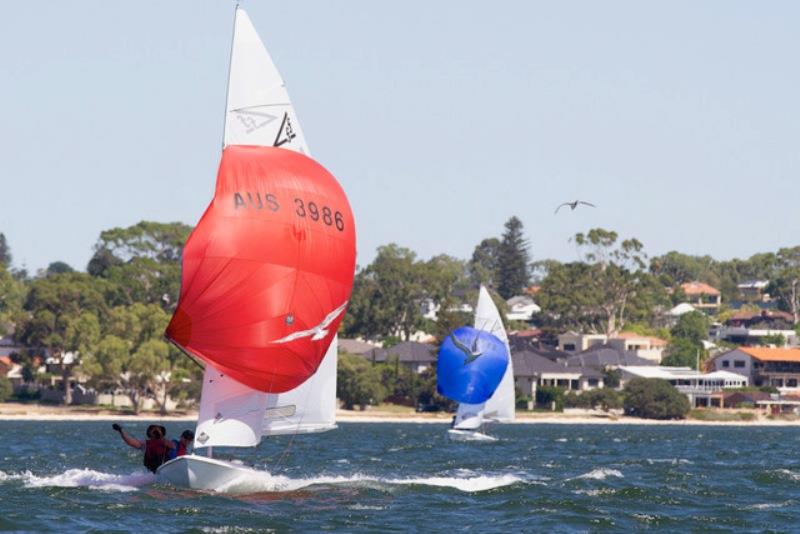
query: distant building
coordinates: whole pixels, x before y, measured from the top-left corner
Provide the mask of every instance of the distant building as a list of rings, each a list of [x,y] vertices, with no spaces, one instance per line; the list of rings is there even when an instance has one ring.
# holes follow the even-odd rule
[[[761,344],[764,337],[782,335],[787,344],[798,345],[797,333],[794,328],[793,314],[775,310],[760,310],[758,311],[740,311],[725,321],[723,325],[716,328],[715,334],[717,338],[743,345],[756,345]]]
[[[696,311],[692,305],[687,302],[683,302],[675,306],[668,311],[668,315],[675,317],[679,317],[687,313],[691,312]]]
[[[509,344],[512,350],[524,350],[533,348],[538,346],[543,332],[537,328],[531,328],[529,329],[509,332],[508,335]]]
[[[726,371],[716,371],[709,373],[702,373],[687,367],[639,366],[624,366],[619,368],[622,374],[621,381],[622,386],[634,378],[656,378],[666,380],[682,393],[687,396],[692,406],[697,407],[706,407],[712,405],[712,400],[725,388],[740,388],[748,386],[748,378],[740,374]]]
[[[793,348],[740,347],[721,354],[713,358],[706,363],[707,369],[730,371],[748,378],[751,384],[758,387],[765,386],[771,386],[777,388],[780,393],[800,393],[800,349]]]
[[[632,332],[621,332],[608,340],[608,345],[622,349],[626,351],[634,352],[637,356],[656,363],[660,363],[662,359],[663,353],[667,346],[667,341],[657,337],[637,334]]]
[[[508,306],[509,310],[505,317],[509,320],[512,320],[528,322],[532,320],[533,315],[539,313],[542,309],[534,302],[533,298],[527,295],[517,295],[507,300],[506,303]]]
[[[595,345],[600,345],[605,344],[607,340],[607,336],[603,334],[587,334],[572,332],[568,332],[558,336],[558,350],[572,354],[581,352]]]
[[[537,388],[543,386],[559,387],[567,390],[580,391],[603,387],[603,374],[594,369],[571,367],[550,360],[532,351],[520,351],[512,353],[515,383],[516,388],[524,394],[535,398]]]
[[[369,352],[369,351],[380,347],[374,344],[355,339],[338,338],[338,351],[356,355],[360,355]]]
[[[436,349],[434,345],[410,341],[406,341],[389,348],[376,348],[362,354],[362,356],[371,361],[376,363],[381,362],[392,361],[395,357],[399,365],[403,365],[418,374],[434,366],[437,358]]]
[[[603,334],[582,334],[570,332],[558,336],[558,349],[564,352],[575,354],[601,346],[609,346],[620,350],[633,352],[638,356],[656,363],[660,363],[664,351],[667,345],[666,341],[656,337],[637,334],[630,332],[622,332],[610,338]]]
[[[771,299],[766,290],[769,285],[769,280],[751,280],[738,284],[737,283],[738,298],[745,302],[769,302]]]
[[[686,296],[688,302],[695,308],[702,311],[709,312],[714,314],[718,312],[721,304],[721,295],[719,290],[705,283],[695,281],[682,284],[681,288]]]

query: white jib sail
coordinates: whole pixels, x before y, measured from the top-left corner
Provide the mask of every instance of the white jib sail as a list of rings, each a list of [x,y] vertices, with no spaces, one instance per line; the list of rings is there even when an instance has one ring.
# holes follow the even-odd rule
[[[237,7],[235,16],[224,137],[225,146],[237,144],[272,146],[294,150],[308,155],[309,151],[282,79],[245,11]],[[338,340],[335,336],[317,372],[299,387],[283,394],[267,394],[238,383],[236,402],[249,406],[263,406],[257,420],[240,421],[260,437],[254,441],[249,435],[234,433],[242,440],[237,443],[233,433],[225,440],[227,446],[255,446],[262,435],[317,432],[335,429],[337,348]],[[200,413],[215,411],[207,406],[218,395],[213,389],[224,386],[217,382],[209,383],[204,382]],[[200,435],[200,422],[195,436]]]
[[[195,435],[194,447],[231,446],[245,447],[256,446],[260,442],[263,416],[267,403],[266,395],[256,391],[230,378],[210,364],[206,364],[201,395],[201,403]]]
[[[230,63],[224,137],[224,145],[249,145],[272,146],[292,149],[308,155],[306,143],[283,80],[245,11],[237,7],[235,18],[234,33]]]
[[[475,312],[475,328],[491,333],[501,340],[505,345],[509,355],[508,366],[498,387],[490,399],[486,401],[484,409],[484,419],[500,422],[510,422],[515,420],[515,393],[513,367],[508,339],[500,314],[489,293],[485,287],[481,286],[478,301]]]

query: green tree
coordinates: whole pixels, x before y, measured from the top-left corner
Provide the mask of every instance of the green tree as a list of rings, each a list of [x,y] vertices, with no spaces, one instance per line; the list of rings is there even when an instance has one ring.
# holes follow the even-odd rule
[[[530,272],[529,245],[523,234],[523,225],[520,219],[513,216],[505,223],[505,227],[498,253],[496,279],[498,292],[505,300],[521,293],[528,286],[530,279]]]
[[[159,305],[136,303],[129,306],[118,306],[111,310],[102,338],[96,345],[95,349],[87,353],[82,362],[83,369],[92,376],[92,383],[100,389],[111,388],[124,390],[131,400],[135,411],[140,410],[142,399],[151,398],[159,405],[162,413],[166,413],[166,400],[183,386],[182,378],[199,379],[199,374],[192,362],[175,348],[163,340],[163,332],[169,320],[169,316]]]
[[[362,357],[344,353],[339,356],[337,372],[337,397],[341,399],[347,409],[352,409],[356,405],[363,407],[369,404],[378,404],[386,397],[386,390],[381,381],[379,370]]]
[[[46,270],[47,275],[67,273],[74,272],[74,270],[71,266],[66,263],[62,261],[56,261],[49,264]]]
[[[661,364],[665,366],[674,367],[689,367],[696,370],[698,358],[702,361],[704,360],[705,351],[702,345],[694,342],[692,340],[683,338],[674,338],[667,348],[665,357],[662,360]]]
[[[353,322],[349,323],[351,333],[360,333],[366,337],[388,337],[399,333],[406,339],[423,324],[422,306],[426,296],[422,270],[414,252],[409,249],[393,244],[379,247],[375,261],[356,276],[350,307]]]
[[[12,259],[10,248],[7,242],[5,235],[0,231],[0,266],[8,268],[11,265]]]
[[[496,287],[500,264],[500,260],[502,245],[499,239],[493,237],[491,238],[483,239],[475,248],[468,265],[469,275],[471,283],[475,286],[482,285],[489,287]]]
[[[11,381],[6,377],[0,377],[0,402],[4,402],[8,400],[13,394],[13,389]]]
[[[34,280],[31,284],[24,307],[26,315],[21,321],[15,334],[16,339],[29,347],[42,347],[59,360],[62,382],[65,389],[64,403],[71,404],[71,380],[74,364],[66,362],[65,353],[76,348],[70,339],[71,332],[88,321],[88,314],[93,315],[97,318],[104,317],[107,312],[104,294],[108,289],[108,283],[94,279],[83,273],[62,273]]]
[[[180,288],[181,258],[184,244],[192,228],[182,223],[160,223],[143,221],[129,228],[116,228],[102,232],[95,246],[95,252],[88,265],[88,271],[91,275],[104,278],[116,285],[120,289],[110,300],[110,305],[128,305],[137,302],[160,305],[166,309],[173,309],[176,304]]]
[[[681,315],[676,324],[671,330],[671,335],[676,338],[681,338],[686,339],[701,345],[703,340],[707,339],[710,325],[708,317],[705,314],[695,311]]]
[[[661,379],[639,378],[634,378],[625,385],[624,392],[624,410],[627,415],[644,418],[655,419],[683,419],[690,410],[688,399],[670,384],[666,381]]]
[[[544,321],[552,326],[602,332],[611,336],[622,329],[629,318],[638,322],[649,323],[654,320],[657,310],[669,303],[665,290],[651,274],[643,271],[645,256],[642,245],[637,239],[626,239],[619,243],[616,232],[595,228],[585,234],[579,233],[573,238],[584,261],[564,264],[550,263],[547,268],[547,275],[542,282],[537,299],[544,312]]]

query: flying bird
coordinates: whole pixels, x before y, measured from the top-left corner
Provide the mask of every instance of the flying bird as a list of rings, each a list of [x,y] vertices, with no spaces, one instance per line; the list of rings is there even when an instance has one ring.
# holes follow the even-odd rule
[[[555,213],[557,214],[561,207],[569,206],[571,210],[575,210],[578,206],[580,204],[592,207],[597,207],[593,204],[585,201],[577,200],[573,201],[575,202],[565,202],[560,205],[556,208]]]

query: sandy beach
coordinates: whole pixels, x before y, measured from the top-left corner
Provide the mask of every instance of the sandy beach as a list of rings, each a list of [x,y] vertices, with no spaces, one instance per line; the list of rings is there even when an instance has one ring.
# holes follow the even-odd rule
[[[91,407],[42,405],[14,403],[0,403],[0,421],[22,420],[45,421],[196,421],[197,413],[192,411],[172,413],[164,416],[157,413],[145,412],[136,415]],[[758,418],[751,421],[721,421],[692,419],[664,421],[623,416],[615,416],[599,412],[577,410],[570,413],[518,412],[516,421],[511,424],[551,424],[568,425],[572,424],[623,425],[660,425],[745,426],[800,426],[800,420]],[[417,413],[410,411],[371,409],[364,411],[337,410],[337,422],[380,423],[404,423],[449,424],[453,415],[445,413]]]

